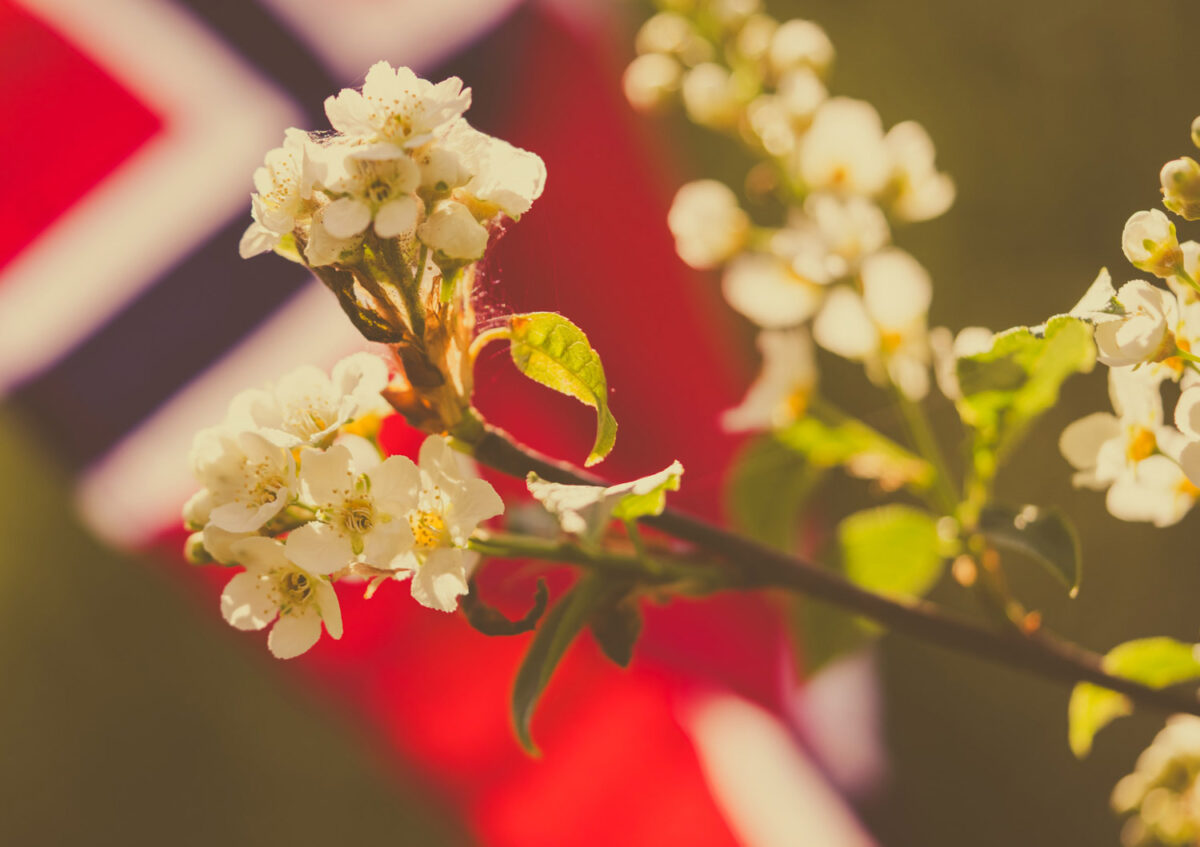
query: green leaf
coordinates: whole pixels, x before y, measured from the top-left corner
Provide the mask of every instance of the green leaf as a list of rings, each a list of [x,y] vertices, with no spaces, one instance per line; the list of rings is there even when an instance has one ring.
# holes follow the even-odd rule
[[[477,630],[486,635],[493,636],[507,636],[519,634],[533,630],[547,607],[548,593],[544,580],[538,580],[533,605],[529,611],[518,620],[510,620],[495,608],[489,606],[479,599],[475,583],[472,581],[471,590],[460,600],[460,604],[470,624]]]
[[[873,622],[846,612],[840,608],[808,597],[799,597],[796,601],[792,618],[793,629],[799,635],[801,670],[806,676],[811,677],[841,657],[857,651],[874,641],[881,631],[880,627]]]
[[[1067,587],[1072,598],[1078,593],[1082,563],[1078,537],[1068,518],[1055,507],[1044,508],[1035,506],[1016,508],[1004,506],[988,506],[980,513],[979,530],[997,546],[1021,552],[1035,559]]]
[[[591,540],[597,539],[611,518],[629,522],[645,516],[661,514],[665,507],[667,491],[678,491],[683,470],[682,464],[676,461],[662,471],[636,480],[607,487],[586,485],[570,485],[545,481],[532,472],[527,475],[527,486],[530,492],[558,521],[564,531]]]
[[[1196,656],[1196,645],[1184,643],[1167,637],[1151,637],[1126,642],[1115,647],[1104,656],[1103,667],[1108,673],[1137,681],[1154,688],[1162,688],[1194,679],[1200,679],[1200,663]]]
[[[549,681],[555,668],[569,646],[588,623],[595,609],[607,602],[610,590],[597,575],[591,574],[583,576],[578,583],[551,608],[536,633],[517,673],[511,698],[511,711],[517,738],[528,753],[539,755],[538,750],[532,739],[530,724],[536,704]]]
[[[800,512],[804,504],[823,478],[827,470],[811,463],[800,453],[785,446],[771,434],[764,434],[747,441],[733,460],[725,490],[729,513],[737,530],[761,542],[787,552],[795,551]]]
[[[1073,374],[1090,371],[1096,361],[1091,327],[1082,319],[1060,314],[1049,320],[1043,328],[1018,327],[996,335],[991,350],[959,359],[956,368],[962,398],[958,404],[960,417],[977,432],[977,449],[995,455],[1011,447],[1033,420],[1055,404],[1062,382]]]
[[[1072,691],[1068,706],[1068,740],[1071,751],[1079,759],[1086,757],[1091,751],[1095,734],[1114,719],[1132,714],[1132,704],[1126,696],[1090,683],[1078,683]]]
[[[597,612],[591,622],[591,629],[604,654],[611,660],[621,667],[627,667],[631,660],[634,647],[642,629],[642,615],[633,598],[627,597]]]
[[[509,320],[510,348],[513,360],[519,370],[531,379],[594,408],[597,414],[597,432],[595,442],[585,464],[590,466],[602,460],[615,445],[617,424],[609,409],[607,383],[599,355],[591,347],[585,334],[569,320],[557,313],[537,312],[510,316]]]
[[[814,466],[820,468],[843,467],[851,476],[878,481],[885,490],[894,490],[904,485],[919,490],[928,488],[934,477],[933,469],[928,463],[862,422],[826,407],[822,408],[777,431],[775,436],[781,444],[803,456]]]
[[[844,571],[850,580],[872,591],[904,597],[922,596],[933,587],[943,572],[944,564],[936,519],[927,513],[907,506],[895,504],[859,512],[844,519],[838,528]]]
[[[1200,661],[1196,658],[1197,646],[1166,637],[1151,637],[1126,642],[1116,646],[1103,657],[1102,666],[1107,673],[1132,680],[1154,688],[1163,688],[1200,678]],[[1113,720],[1132,713],[1132,704],[1125,695],[1088,683],[1079,683],[1073,690],[1068,708],[1068,740],[1073,753],[1081,759],[1090,752],[1095,734]]]

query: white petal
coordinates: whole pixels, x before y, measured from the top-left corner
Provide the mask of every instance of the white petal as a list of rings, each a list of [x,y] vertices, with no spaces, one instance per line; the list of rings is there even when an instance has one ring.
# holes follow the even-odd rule
[[[1108,441],[1121,436],[1121,426],[1116,416],[1103,412],[1096,412],[1073,422],[1064,429],[1059,441],[1059,448],[1063,455],[1072,466],[1081,470],[1095,467],[1101,446]]]
[[[239,243],[239,254],[241,258],[246,259],[273,250],[280,241],[280,236],[264,227],[255,221],[245,231]]]
[[[327,524],[314,521],[292,531],[286,541],[286,549],[288,557],[301,568],[313,574],[324,575],[333,573],[355,561],[351,540]]]
[[[377,507],[387,514],[400,516],[418,507],[418,496],[421,485],[421,476],[418,468],[411,460],[403,456],[391,456],[369,473],[371,495]]]
[[[387,522],[376,524],[364,538],[364,549],[361,557],[362,561],[377,568],[386,569],[399,556],[412,549],[414,542],[413,532],[407,519],[403,517],[396,517]]]
[[[829,295],[824,306],[813,322],[813,337],[819,345],[841,356],[852,359],[863,359],[878,350],[880,342],[878,330],[870,318],[861,298],[855,292],[843,287],[836,287]]]
[[[1179,466],[1190,482],[1194,485],[1200,486],[1200,442],[1194,441],[1188,443],[1179,453]]]
[[[482,521],[504,513],[504,503],[491,485],[482,479],[466,479],[463,488],[451,501],[446,517],[451,534],[457,543],[465,543],[466,539]]]
[[[1189,388],[1182,392],[1175,410],[1174,417],[1176,425],[1184,435],[1194,439],[1200,439],[1200,386]]]
[[[290,659],[305,653],[319,641],[321,629],[321,615],[314,609],[282,616],[275,624],[268,637],[268,646],[272,654],[278,659]]]
[[[734,259],[726,269],[723,278],[723,293],[733,308],[764,328],[784,328],[797,325],[811,317],[821,303],[824,292],[820,286],[791,272],[787,267],[775,258],[760,254],[745,254]]]
[[[247,571],[237,575],[227,583],[220,600],[222,615],[229,624],[241,630],[262,630],[276,615],[278,610],[270,596],[270,581],[256,573]]]
[[[908,253],[897,248],[888,248],[866,258],[862,264],[863,302],[868,313],[878,326],[891,329],[902,328],[925,315],[931,302],[932,285],[928,272]]]
[[[405,195],[380,207],[375,216],[375,231],[381,238],[392,238],[410,235],[416,227],[422,205],[414,195]]]
[[[412,597],[426,607],[446,612],[453,612],[457,607],[457,598],[467,593],[469,589],[465,568],[465,558],[461,550],[450,548],[442,548],[430,552],[421,566],[417,569],[412,578]]]
[[[338,598],[333,585],[328,581],[321,579],[312,581],[315,588],[315,602],[319,613],[330,636],[335,639],[340,639],[343,633],[343,623]]]
[[[354,470],[351,466],[352,454],[344,445],[334,445],[324,451],[307,448],[300,453],[300,479],[311,503],[321,506],[332,506],[345,500],[354,488]]]
[[[324,208],[322,221],[329,234],[338,239],[348,239],[363,232],[371,221],[371,209],[362,201],[348,196],[335,200]]]

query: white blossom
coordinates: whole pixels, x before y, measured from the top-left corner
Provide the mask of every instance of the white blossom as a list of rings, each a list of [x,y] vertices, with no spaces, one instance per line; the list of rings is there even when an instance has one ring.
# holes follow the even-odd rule
[[[392,68],[388,62],[382,60],[369,69],[361,92],[347,88],[325,100],[325,110],[331,124],[335,129],[349,137],[372,141],[385,141],[407,148],[417,147],[429,141],[435,133],[463,114],[471,102],[470,89],[464,89],[460,79],[454,76],[436,84],[419,78],[408,67]]]
[[[331,204],[327,204],[314,213],[308,232],[308,241],[304,248],[304,256],[308,263],[316,268],[337,263],[353,257],[358,251],[363,241],[361,232],[349,238],[340,238],[333,235],[325,226],[325,214]]]
[[[748,253],[737,256],[725,269],[722,282],[724,295],[733,308],[764,328],[784,328],[798,325],[812,316],[820,306],[825,293],[821,285],[797,273],[777,257],[759,253]]]
[[[1185,495],[1191,496],[1175,461],[1168,454],[1178,455],[1181,440],[1177,432],[1163,425],[1161,400],[1157,382],[1132,368],[1112,368],[1109,373],[1110,398],[1116,414],[1096,412],[1072,423],[1063,431],[1059,444],[1062,454],[1076,470],[1072,481],[1077,487],[1109,491],[1105,502],[1111,514],[1122,520],[1153,522],[1160,526],[1175,522],[1190,506]]]
[[[1124,284],[1114,296],[1124,314],[1100,317],[1095,327],[1095,339],[1099,361],[1111,367],[1118,367],[1158,361],[1174,354],[1174,338],[1169,329],[1177,322],[1177,304],[1172,294],[1143,280],[1134,280]]]
[[[1168,278],[1174,275],[1181,266],[1182,257],[1174,225],[1164,213],[1158,210],[1136,212],[1125,224],[1122,236],[1122,248],[1127,259],[1136,267],[1161,278]]]
[[[689,265],[698,269],[710,268],[722,263],[743,247],[750,225],[749,218],[739,205],[737,197],[728,186],[716,180],[701,180],[685,184],[676,194],[668,215],[668,225],[674,235],[677,253]]]
[[[854,272],[865,257],[878,251],[890,241],[890,229],[883,213],[871,200],[857,195],[840,195],[825,193],[814,193],[804,200],[804,211],[819,235],[825,247],[827,272],[833,277],[841,277]]]
[[[992,348],[995,335],[991,330],[984,327],[966,327],[956,335],[946,327],[937,327],[929,331],[929,344],[933,358],[935,379],[939,388],[948,399],[955,401],[962,399],[962,394],[957,375],[957,364],[959,359],[986,352]]]
[[[251,211],[253,222],[243,234],[238,251],[243,259],[275,249],[284,235],[291,233],[312,195],[313,182],[321,175],[321,169],[313,158],[313,146],[308,134],[296,128],[286,129],[284,146],[268,151],[265,157],[265,164],[256,170],[253,177],[256,191],[251,198]]]
[[[237,560],[246,569],[227,583],[221,597],[222,613],[227,622],[240,630],[260,630],[276,621],[268,637],[268,648],[279,659],[293,658],[307,651],[319,640],[322,622],[331,637],[340,639],[343,629],[339,603],[333,587],[326,579],[298,567],[288,556],[283,543],[262,536],[241,540],[233,547]]]
[[[823,76],[832,64],[835,53],[833,45],[824,30],[814,22],[793,18],[783,23],[774,31],[769,48],[769,61],[776,75],[781,75],[796,68],[808,68]]]
[[[750,386],[741,404],[726,411],[722,417],[722,427],[728,431],[761,430],[777,428],[803,417],[817,383],[818,373],[810,335],[807,329],[802,327],[788,330],[765,330],[758,335],[757,344],[762,356],[762,367],[759,375]]]
[[[478,222],[467,207],[456,201],[450,200],[441,202],[427,220],[418,227],[417,234],[421,241],[439,253],[450,259],[472,261],[481,258],[485,253],[489,237],[487,229]]]
[[[272,442],[258,432],[238,431],[225,427],[215,427],[200,431],[194,441],[191,457],[192,471],[209,494],[209,522],[231,532],[248,532],[256,530],[282,511],[295,495],[297,488],[296,466],[290,451]]]
[[[406,457],[392,456],[373,468],[363,469],[355,462],[351,450],[343,445],[335,445],[324,452],[305,447],[300,456],[300,476],[306,498],[316,509],[317,518],[290,533],[287,540],[288,555],[299,565],[313,573],[330,574],[359,561],[379,569],[391,568],[395,559],[413,548],[413,534],[406,517],[415,506],[420,477],[415,465]]]
[[[371,225],[381,239],[409,236],[416,227],[423,205],[415,193],[421,182],[421,174],[417,163],[404,151],[390,144],[383,143],[349,148],[342,144],[329,145],[322,154],[329,157],[331,175],[323,189],[336,198],[323,209],[323,225],[334,238],[349,239],[361,234]]]
[[[891,155],[894,170],[892,180],[895,193],[891,206],[893,212],[899,219],[907,221],[921,221],[934,218],[942,214],[952,205],[955,198],[955,186],[950,177],[937,171],[935,164],[935,148],[926,130],[917,122],[907,121],[896,125],[885,135],[885,143]]]
[[[795,123],[807,126],[818,109],[828,98],[827,89],[816,72],[809,68],[805,67],[788,71],[779,79],[776,89],[776,98]]]
[[[798,172],[803,181],[812,191],[822,190],[875,196],[885,188],[892,174],[891,156],[885,143],[881,120],[873,106],[866,102],[839,97],[825,101],[816,112],[810,128],[803,138],[798,149]]]
[[[1174,421],[1179,431],[1186,440],[1186,444],[1179,451],[1179,463],[1183,472],[1193,484],[1200,485],[1200,386],[1191,386],[1182,392],[1176,406],[1174,417]]]
[[[865,259],[861,268],[862,295],[842,285],[834,289],[813,324],[814,339],[823,347],[846,358],[864,361],[870,378],[877,383],[890,382],[912,399],[921,399],[928,391],[930,354],[926,329],[926,316],[932,295],[932,285],[927,272],[912,256],[897,248],[888,248]]]
[[[335,364],[330,375],[313,366],[302,366],[285,375],[268,390],[254,389],[242,392],[232,402],[228,424],[256,430],[276,443],[289,448],[304,445],[318,445],[330,441],[340,428],[359,418],[384,412],[389,408],[381,395],[388,382],[387,367],[379,356],[365,352],[351,355]]]
[[[453,611],[457,606],[457,598],[469,591],[468,578],[479,556],[467,549],[468,539],[480,523],[503,512],[504,504],[489,483],[464,473],[454,452],[441,436],[430,436],[423,442],[419,456],[419,485],[416,504],[407,516],[414,543],[412,549],[392,563],[400,579],[412,577],[412,596],[423,605],[443,611]]]
[[[460,193],[467,195],[479,204],[489,206],[515,220],[527,211],[544,190],[547,175],[543,160],[535,154],[472,128],[465,120],[455,122],[447,134],[445,145],[459,157],[464,169],[470,176]],[[488,208],[488,217],[495,212]]]

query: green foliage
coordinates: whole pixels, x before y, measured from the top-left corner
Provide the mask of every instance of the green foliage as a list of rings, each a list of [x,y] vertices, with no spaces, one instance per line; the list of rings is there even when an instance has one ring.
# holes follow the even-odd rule
[[[956,368],[962,397],[957,404],[962,421],[975,430],[974,461],[977,473],[987,480],[991,478],[1000,459],[1019,439],[1035,419],[1055,404],[1063,382],[1072,374],[1091,371],[1095,361],[1095,349],[1089,324],[1066,314],[1049,319],[1043,328],[1019,327],[997,334],[989,351],[959,359]]]
[[[590,625],[593,634],[603,653],[612,661],[622,667],[627,667],[632,658],[633,650],[642,629],[642,615],[633,598],[627,596],[621,599],[618,595],[616,601],[596,611]]]
[[[864,647],[875,639],[880,631],[880,626],[868,620],[851,614],[835,606],[807,597],[799,599],[794,605],[792,620],[793,631],[799,636],[802,670],[808,676],[812,676],[837,659]]]
[[[612,509],[612,517],[626,522],[647,516],[661,515],[666,507],[666,492],[679,490],[683,467],[677,460],[672,465],[660,472],[630,483],[611,487],[605,490],[611,495],[620,494]]]
[[[1067,587],[1072,597],[1078,593],[1082,563],[1078,537],[1069,519],[1058,508],[991,506],[982,509],[978,528],[987,538],[999,547],[1021,552],[1036,560]]]
[[[470,593],[461,598],[460,605],[470,624],[477,630],[486,635],[493,636],[506,636],[519,634],[533,630],[546,609],[548,598],[548,592],[544,580],[538,580],[533,605],[527,613],[518,620],[510,620],[495,608],[489,606],[479,599],[476,586],[472,580]]]
[[[801,455],[816,468],[843,467],[851,476],[878,481],[883,488],[890,490],[905,486],[918,490],[929,488],[935,473],[928,463],[862,422],[822,405],[805,417],[775,432],[774,437],[782,444]]]
[[[1164,688],[1176,684],[1200,679],[1200,661],[1196,656],[1196,646],[1165,637],[1151,637],[1126,642],[1115,647],[1104,656],[1102,666],[1107,673],[1132,680],[1154,688]],[[1073,753],[1081,759],[1090,752],[1095,734],[1114,719],[1132,713],[1132,704],[1124,695],[1090,683],[1078,683],[1072,692],[1068,708],[1068,740]]]
[[[826,473],[825,469],[812,464],[800,453],[786,446],[771,434],[763,434],[746,442],[732,463],[726,489],[728,510],[737,529],[744,534],[772,547],[789,552],[795,549],[799,512]]]
[[[509,335],[512,358],[518,369],[531,379],[557,391],[572,397],[595,409],[597,414],[597,432],[595,442],[585,464],[590,466],[602,460],[615,445],[617,424],[609,409],[607,383],[599,355],[591,347],[585,334],[568,319],[556,313],[536,312],[511,316],[509,320]]]
[[[922,596],[933,587],[945,569],[936,519],[927,513],[905,505],[894,504],[855,513],[843,520],[838,528],[844,571],[849,579],[867,589],[886,594],[905,597]]]

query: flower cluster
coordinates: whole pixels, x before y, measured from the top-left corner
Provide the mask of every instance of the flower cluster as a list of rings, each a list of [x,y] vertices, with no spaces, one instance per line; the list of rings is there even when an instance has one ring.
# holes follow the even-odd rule
[[[417,77],[410,69],[379,62],[370,68],[361,91],[348,89],[326,99],[325,108],[334,133],[311,133],[289,128],[283,146],[268,153],[264,165],[255,172],[251,209],[253,219],[240,244],[243,258],[272,250],[311,269],[336,296],[344,312],[367,339],[397,345],[399,374],[393,403],[414,424],[434,433],[451,430],[466,416],[471,392],[470,345],[476,334],[472,292],[477,262],[484,256],[491,239],[505,221],[519,218],[542,192],[547,172],[540,157],[473,129],[462,116],[470,104],[470,93],[456,77],[435,84]]]
[[[835,50],[821,27],[804,19],[780,22],[763,13],[756,2],[711,1],[686,4],[687,11],[662,11],[645,23],[637,37],[638,54],[625,73],[626,95],[637,108],[659,107],[678,97],[692,122],[736,136],[759,160],[746,179],[747,205],[724,183],[705,179],[682,186],[675,198],[668,219],[681,259],[699,269],[723,267],[723,290],[731,306],[762,328],[763,373],[742,405],[724,418],[730,429],[775,428],[801,415],[817,381],[811,341],[840,356],[863,362],[873,382],[895,386],[915,400],[928,392],[930,355],[926,318],[932,291],[929,275],[912,256],[891,244],[891,222],[923,221],[944,213],[954,201],[954,183],[936,168],[934,145],[921,125],[905,121],[885,131],[877,111],[867,102],[828,95],[826,83]],[[760,206],[766,216],[779,211],[772,226],[754,223],[749,210]]]
[[[1119,814],[1130,815],[1122,831],[1122,841],[1125,847],[1149,847],[1155,845],[1193,845],[1200,836],[1200,718],[1182,714],[1171,717],[1149,747],[1138,758],[1134,772],[1120,779],[1112,795],[1112,805]]]
[[[1200,241],[1179,242],[1174,223],[1160,210],[1136,212],[1125,225],[1122,240],[1123,253],[1134,267],[1165,282],[1165,288],[1143,279],[1134,279],[1115,289],[1108,271],[1104,269],[1071,313],[1093,322],[1098,360],[1109,367],[1110,394],[1115,414],[1097,412],[1071,424],[1063,433],[1059,447],[1076,470],[1075,484],[1107,492],[1107,509],[1120,519],[1167,526],[1178,522],[1200,499],[1200,362],[1192,352],[1200,346]],[[1197,163],[1186,157],[1167,164],[1162,171],[1164,206],[1190,220],[1199,216],[1200,186],[1187,176]],[[1175,397],[1174,427],[1163,424],[1163,390]]]
[[[368,595],[386,579],[411,579],[412,596],[426,607],[454,611],[477,557],[466,545],[479,523],[503,512],[502,501],[487,482],[465,475],[444,437],[431,435],[421,447],[418,464],[403,456],[383,457],[376,438],[380,417],[388,408],[381,394],[388,385],[387,369],[380,358],[363,352],[338,362],[330,375],[311,367],[298,368],[267,390],[247,390],[235,398],[223,423],[197,433],[191,456],[192,469],[202,488],[184,508],[184,521],[193,532],[187,544],[189,559],[245,568],[226,585],[220,601],[224,618],[238,629],[261,630],[275,620],[268,642],[272,654],[287,659],[307,651],[319,639],[322,623],[333,638],[341,637],[342,621],[333,582],[341,578],[369,579]]]
[[[312,134],[289,128],[283,146],[268,153],[263,167],[254,173],[253,219],[240,244],[243,258],[271,250],[300,255],[312,267],[357,264],[378,240],[395,241],[417,273],[416,254],[424,247],[446,263],[475,261],[483,256],[491,230],[501,217],[519,218],[542,192],[546,171],[539,157],[471,128],[462,116],[472,99],[457,77],[435,84],[417,77],[410,69],[379,62],[369,70],[361,91],[346,89],[326,100],[325,109],[335,133]]]

